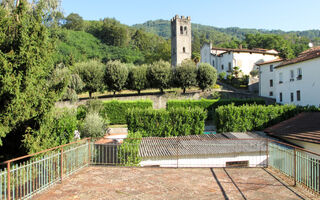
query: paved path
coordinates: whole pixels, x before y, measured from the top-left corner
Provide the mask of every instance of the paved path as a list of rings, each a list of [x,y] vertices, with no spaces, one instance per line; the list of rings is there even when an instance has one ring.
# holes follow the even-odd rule
[[[96,199],[157,199],[161,200],[166,199],[198,199],[218,200],[221,199],[252,199],[271,200],[278,199],[283,200],[306,199],[295,192],[290,188],[284,185],[263,169],[259,168],[217,168],[213,169],[203,168],[182,168],[178,169],[158,168],[126,168],[104,167],[87,167],[68,178],[64,180],[62,184],[58,184],[38,195],[34,199],[42,200],[61,199],[75,199],[79,200]]]

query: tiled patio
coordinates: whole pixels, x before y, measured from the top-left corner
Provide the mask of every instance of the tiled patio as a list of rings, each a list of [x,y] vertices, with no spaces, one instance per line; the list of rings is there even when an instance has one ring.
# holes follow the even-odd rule
[[[44,200],[57,199],[82,199],[80,200],[99,199],[160,199],[158,200],[169,199],[259,199],[263,200],[272,199],[290,200],[295,199],[308,199],[303,195],[295,191],[290,187],[283,184],[265,170],[261,168],[216,168],[212,169],[206,168],[183,168],[176,169],[160,168],[133,168],[99,167],[88,167],[83,169],[66,179],[47,190],[34,197],[34,199]]]

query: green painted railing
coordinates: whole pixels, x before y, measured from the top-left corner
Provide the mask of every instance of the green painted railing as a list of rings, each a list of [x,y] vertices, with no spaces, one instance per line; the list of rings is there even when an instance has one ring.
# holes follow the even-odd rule
[[[297,183],[301,183],[314,192],[320,193],[320,156],[317,154],[303,150],[304,149],[297,148],[290,145],[280,144],[276,142],[270,142],[268,147],[269,151],[269,166],[270,166],[278,170],[294,180],[294,185]]]
[[[5,199],[11,200],[20,199],[27,199],[58,181],[62,181],[66,177],[89,164],[89,159],[88,155],[89,143],[87,139],[85,139],[66,145],[64,145],[50,149],[34,154],[3,162],[1,167],[3,168],[0,172],[0,200]]]

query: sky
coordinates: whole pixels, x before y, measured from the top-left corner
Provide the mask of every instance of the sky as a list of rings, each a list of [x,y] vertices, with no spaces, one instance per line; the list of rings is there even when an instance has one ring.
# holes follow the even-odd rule
[[[191,16],[191,22],[223,28],[228,27],[255,28],[261,29],[274,30],[280,29],[286,31],[301,30],[320,29],[320,0],[62,0],[62,9],[65,16],[71,13],[77,13],[86,20],[97,20],[105,18],[114,18],[125,24],[130,25],[143,23],[149,20],[153,20],[162,19],[169,20],[177,14],[187,16]]]

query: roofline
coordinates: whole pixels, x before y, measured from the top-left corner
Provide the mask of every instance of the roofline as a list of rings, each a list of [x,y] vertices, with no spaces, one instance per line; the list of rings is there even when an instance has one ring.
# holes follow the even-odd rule
[[[243,49],[238,49],[224,48],[216,47],[212,47],[211,50],[218,50],[227,51],[220,54],[218,55],[221,55],[225,53],[232,52],[239,52],[252,53],[263,54],[274,55],[278,55],[278,53],[273,53],[260,50]]]
[[[304,60],[292,63],[282,64],[279,65],[274,68],[278,68],[285,67],[287,66],[300,63],[314,59],[320,58],[320,54],[314,57],[308,58]]]
[[[262,65],[275,63],[284,61],[284,59],[280,58],[279,59],[275,59],[275,60],[268,61],[261,63],[256,64],[256,65],[261,66]]]

